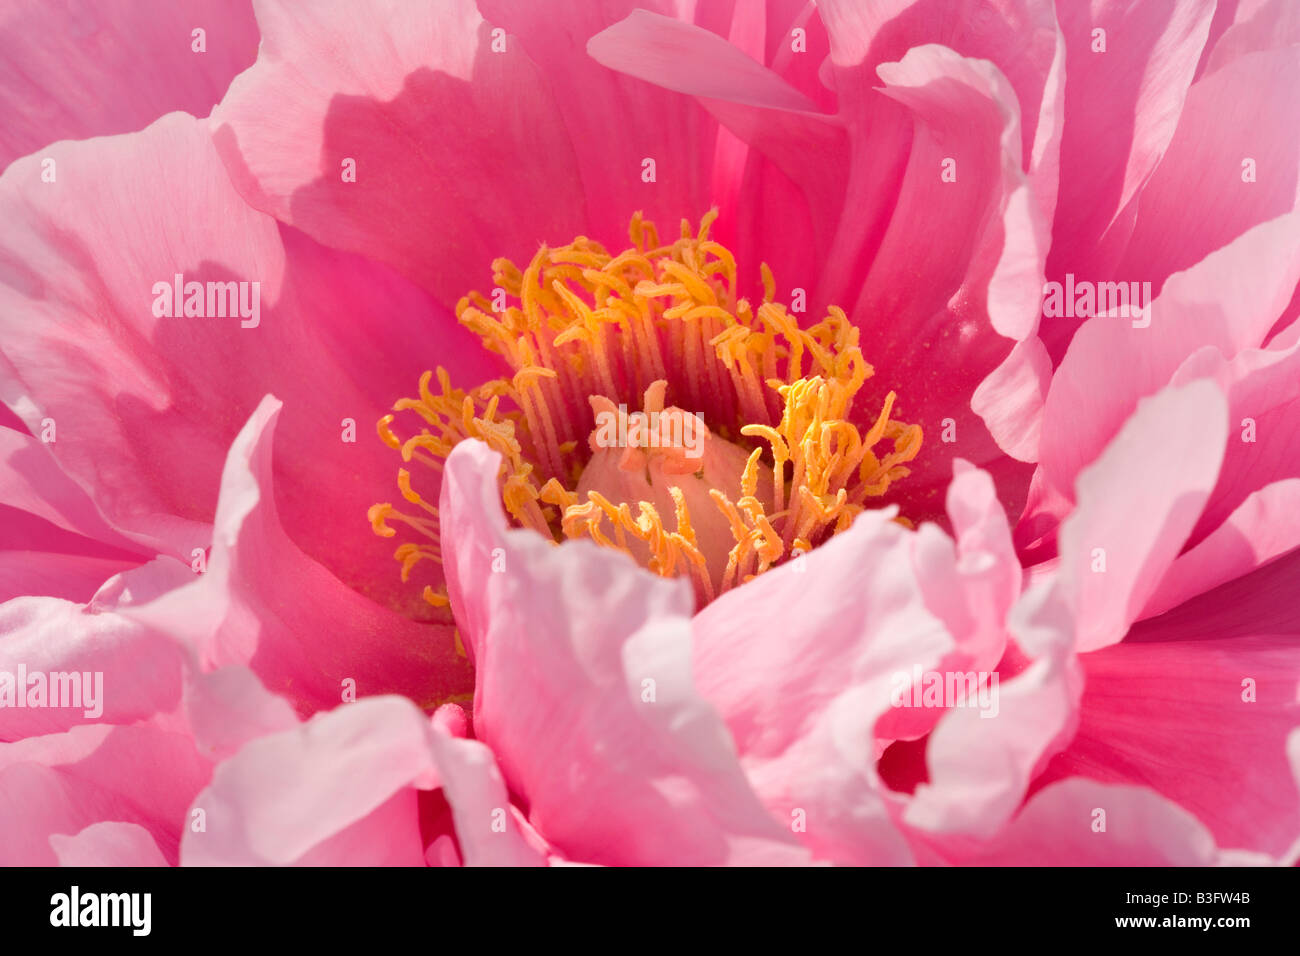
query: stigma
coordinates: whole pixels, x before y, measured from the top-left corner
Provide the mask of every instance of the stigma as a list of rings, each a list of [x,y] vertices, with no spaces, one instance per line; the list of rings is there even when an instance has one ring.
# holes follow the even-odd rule
[[[765,263],[761,267],[762,299],[756,306],[738,294],[736,258],[708,235],[716,211],[705,214],[697,230],[683,220],[679,239],[666,244],[638,212],[630,222],[631,247],[613,254],[584,236],[561,248],[541,247],[524,270],[504,258],[494,261],[494,296],[470,293],[457,304],[457,319],[504,361],[511,374],[465,389],[454,386],[443,367],[422,375],[415,397],[400,399],[378,423],[379,437],[403,459],[396,480],[407,507],[376,503],[367,515],[376,534],[404,537],[395,554],[407,582],[423,561],[441,562],[437,509],[424,498],[456,443],[477,438],[501,454],[501,501],[512,522],[559,542],[582,538],[625,552],[655,574],[688,578],[701,605],[838,534],[902,477],[922,446],[921,428],[894,419],[897,394],[865,395],[873,370],[860,353],[857,328],[837,306],[806,328],[775,299],[775,280]],[[446,606],[446,595],[426,584],[423,597],[433,606]]]

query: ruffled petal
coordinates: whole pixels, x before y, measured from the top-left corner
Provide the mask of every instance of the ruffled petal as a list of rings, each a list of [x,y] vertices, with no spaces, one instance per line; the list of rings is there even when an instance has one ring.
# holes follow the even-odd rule
[[[449,594],[476,667],[474,722],[476,736],[493,749],[508,787],[519,795],[537,832],[569,859],[605,864],[800,862],[806,859],[789,833],[763,809],[744,777],[724,725],[692,686],[690,652],[690,590],[684,581],[666,581],[635,567],[630,558],[578,540],[556,548],[533,531],[507,529],[496,480],[500,457],[478,441],[459,443],[447,461],[440,509]]]
[[[303,553],[283,534],[272,489],[272,444],[281,404],[269,396],[258,408],[232,446],[222,478],[221,496],[217,508],[214,545],[204,574],[191,585],[130,611],[132,617],[161,631],[183,637],[195,649],[204,670],[237,663],[249,666],[269,689],[292,700],[300,713],[327,710],[347,698],[399,692],[430,708],[469,692],[473,682],[467,661],[456,653],[452,627],[413,622],[382,607],[347,587]]]

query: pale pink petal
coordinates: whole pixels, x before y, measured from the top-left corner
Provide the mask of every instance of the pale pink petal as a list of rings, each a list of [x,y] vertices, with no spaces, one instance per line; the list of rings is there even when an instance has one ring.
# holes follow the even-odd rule
[[[1061,528],[1061,570],[1066,598],[1078,621],[1078,650],[1093,650],[1121,640],[1180,551],[1207,500],[1221,465],[1227,432],[1227,403],[1216,385],[1202,380],[1140,401],[1137,410],[1095,462],[1081,473],[1077,482],[1078,506]]]
[[[1251,494],[1222,524],[1193,547],[1178,556],[1143,609],[1143,618],[1159,615],[1185,601],[1255,569],[1275,558],[1300,546],[1300,478],[1292,478],[1270,484]]]
[[[424,849],[418,827],[415,786],[426,789],[436,783],[426,718],[409,701],[394,696],[361,701],[321,714],[300,727],[254,740],[216,768],[210,785],[193,800],[193,810],[202,810],[206,828],[185,830],[180,854],[184,865],[422,865]]]
[[[797,561],[772,570],[713,602],[695,618],[695,669],[702,694],[723,714],[758,794],[777,816],[803,824],[798,835],[818,858],[845,863],[907,863],[911,857],[889,814],[874,770],[876,724],[900,719],[890,705],[898,674],[910,681],[914,666],[933,671],[958,645],[929,607],[920,581],[930,568],[953,571],[953,545],[934,528],[940,539],[930,548],[892,520],[890,511],[867,511],[851,527]],[[947,598],[960,603],[960,593]]]
[[[1300,8],[1288,0],[1242,0],[1233,11],[1227,4],[1221,5],[1225,13],[1231,9],[1233,19],[1216,39],[1203,67],[1204,74],[1212,73],[1242,56],[1251,52],[1274,49],[1300,43]],[[1216,23],[1220,11],[1216,9]]]
[[[399,692],[429,707],[469,691],[473,683],[468,662],[457,654],[451,627],[417,623],[385,609],[347,587],[303,553],[284,535],[271,487],[272,443],[281,404],[269,396],[257,409],[232,446],[222,477],[213,548],[204,574],[190,586],[131,610],[131,617],[162,631],[184,637],[194,647],[204,670],[231,664],[247,664],[270,690],[288,697],[303,714],[334,707],[350,691],[357,697]]]
[[[474,717],[475,736],[492,748],[507,784],[528,807],[528,819],[541,836],[571,859],[604,864],[798,862],[805,858],[790,834],[762,808],[741,771],[724,724],[693,688],[690,655],[690,590],[683,581],[666,581],[634,567],[629,558],[577,540],[556,548],[533,531],[507,529],[496,480],[500,457],[477,441],[458,444],[447,462],[440,509],[448,585],[461,633],[472,649],[477,676]]]
[[[0,129],[0,170],[13,160],[62,139],[78,139],[134,131],[177,109],[202,117],[220,100],[232,78],[254,62],[259,39],[250,3],[242,0],[18,0],[6,4],[0,22],[0,114],[6,118]],[[195,52],[194,29],[203,28],[203,52]]]
[[[1052,380],[1051,361],[1040,339],[1035,335],[1017,343],[1002,364],[988,375],[971,396],[971,407],[980,417],[993,438],[1006,453],[1020,461],[1038,461],[1045,404]]]
[[[93,823],[108,821],[135,823],[147,829],[168,863],[176,863],[182,829],[190,824],[186,808],[209,779],[212,765],[197,752],[188,734],[164,718],[127,726],[83,726],[61,733],[0,745],[0,865],[56,865],[57,860],[48,838],[55,834],[74,835]]]
[[[1132,413],[1140,397],[1152,394],[1171,382],[1182,365],[1198,350],[1215,350],[1225,360],[1259,347],[1286,305],[1300,277],[1300,214],[1294,213],[1255,227],[1185,272],[1172,276],[1144,318],[1096,317],[1080,329],[1052,381],[1044,412],[1041,460],[1044,479],[1062,499],[1071,500],[1078,472],[1098,455]],[[1246,361],[1238,372],[1221,376],[1231,398],[1236,389],[1231,379],[1243,380],[1261,356]],[[1264,399],[1279,400],[1278,386],[1295,377],[1284,375],[1262,390]],[[1205,366],[1196,375],[1218,377],[1216,368]],[[1229,448],[1239,452],[1252,451],[1235,442]],[[1258,402],[1255,408],[1242,414],[1259,414]],[[1265,442],[1276,450],[1276,441]]]
[[[1031,657],[1027,667],[1007,680],[1000,680],[989,695],[990,708],[959,707],[946,712],[929,738],[925,753],[929,781],[919,784],[902,817],[908,825],[923,830],[940,845],[955,836],[987,839],[999,832],[1020,805],[1034,777],[1050,757],[1064,747],[1075,729],[1083,678],[1073,651],[1073,623],[1052,582],[1042,581],[1027,593],[1016,608],[1010,628],[1019,646]]]
[[[125,822],[103,822],[90,825],[75,835],[52,834],[49,840],[61,866],[84,867],[156,867],[168,865],[149,831],[137,824]]]
[[[124,616],[123,607],[111,601],[80,605],[56,598],[22,597],[0,605],[0,672],[16,676],[21,668],[31,679],[39,673],[48,705],[57,697],[71,705],[79,701],[82,706],[0,707],[0,741],[60,732],[85,722],[130,723],[176,707],[180,701],[183,654],[173,641]],[[146,579],[145,587],[174,587],[190,578],[189,570],[170,559],[162,558],[122,574],[126,580]],[[17,690],[32,700],[33,684]],[[52,687],[53,675],[64,675]]]
[[[546,866],[546,860],[524,837],[520,821],[515,819],[505,784],[489,748],[476,740],[460,739],[436,728],[432,737],[432,746],[442,779],[443,791],[452,808],[463,864],[467,866]]]
[[[1054,784],[1035,796],[991,848],[969,861],[984,866],[1179,866],[1260,865],[1269,862],[1265,857],[1217,847],[1213,836],[1194,816],[1176,804],[1143,787],[1107,785],[1084,779],[1071,779]]]
[[[184,713],[197,749],[214,761],[229,758],[249,741],[270,734],[294,728],[299,722],[288,700],[268,692],[251,671],[244,667],[226,666],[209,673],[188,673],[184,699]]]

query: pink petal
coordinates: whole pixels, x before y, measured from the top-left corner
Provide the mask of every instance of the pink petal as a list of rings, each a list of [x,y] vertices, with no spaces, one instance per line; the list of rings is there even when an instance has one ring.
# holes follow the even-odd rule
[[[1080,474],[1077,485],[1078,505],[1061,529],[1061,568],[1067,600],[1078,619],[1078,650],[1093,650],[1121,640],[1179,552],[1207,499],[1219,471],[1227,429],[1226,402],[1215,384],[1202,381],[1177,389],[1171,388],[1140,402],[1136,412],[1095,462]]]
[[[1017,343],[1002,364],[987,376],[971,397],[971,407],[981,418],[992,437],[1006,453],[1020,461],[1033,462],[1039,459],[1044,409],[1052,378],[1051,361],[1040,339],[1034,335]]]
[[[21,667],[31,678],[40,673],[50,703],[56,694],[50,683],[52,674],[76,674],[76,684],[60,683],[59,697],[74,703],[79,698],[82,706],[8,707],[0,708],[0,740],[14,740],[62,731],[86,722],[131,723],[174,708],[180,702],[182,651],[167,637],[154,633],[124,615],[124,608],[115,602],[95,602],[80,606],[57,598],[22,597],[0,605],[0,672],[16,675]],[[143,581],[146,587],[175,587],[179,581],[188,581],[189,571],[170,559],[161,558],[121,576],[128,581]]]
[[[1211,73],[1251,52],[1275,49],[1300,43],[1300,10],[1288,0],[1250,0],[1238,4],[1232,12],[1235,16],[1218,37],[1203,67],[1204,73]],[[1216,24],[1219,19],[1220,10],[1216,10]],[[1223,13],[1230,9],[1225,4]]]
[[[168,865],[149,831],[137,824],[124,822],[101,822],[89,826],[73,836],[57,834],[50,836],[50,843],[61,866],[84,867],[156,867]]]
[[[211,784],[194,799],[193,808],[204,812],[206,830],[186,829],[180,854],[184,865],[423,865],[423,847],[418,830],[415,786],[426,788],[436,781],[429,749],[429,726],[411,702],[394,696],[361,701],[320,715],[300,727],[252,741],[215,770]]]
[[[466,866],[545,866],[545,858],[528,843],[521,831],[520,823],[507,810],[513,811],[505,784],[489,748],[476,740],[460,739],[436,729],[432,738],[433,751],[442,777],[444,791],[451,806],[456,826],[456,833]]]
[[[250,740],[296,727],[299,722],[288,700],[266,690],[251,671],[243,667],[229,666],[207,673],[189,673],[185,690],[184,713],[197,748],[214,761],[229,758]]]
[[[630,212],[643,208],[647,217],[672,231],[681,216],[695,218],[738,184],[723,178],[723,189],[710,192],[710,173],[717,174],[717,124],[685,95],[618,75],[614,71],[642,75],[597,53],[593,45],[603,30],[620,21],[646,23],[661,15],[695,17],[700,26],[725,34],[728,17],[740,27],[762,20],[761,10],[730,11],[723,5],[703,4],[693,11],[669,0],[616,0],[597,4],[579,3],[547,6],[503,0],[481,0],[478,6],[486,20],[510,33],[537,67],[554,97],[554,113],[574,147],[591,234],[617,242],[625,236]],[[716,235],[729,245],[737,216],[724,201]],[[641,163],[646,156],[657,159],[657,180],[652,186],[641,181]],[[690,66],[690,73],[697,75],[711,71],[701,63]],[[658,118],[653,122],[627,121],[633,116]]]
[[[884,384],[900,391],[899,414],[937,438],[952,421],[957,441],[930,442],[927,453],[915,463],[905,493],[910,518],[936,517],[952,459],[959,455],[982,466],[1005,458],[969,405],[969,397],[984,378],[1003,363],[1015,340],[1033,333],[1046,247],[1046,223],[1032,198],[1022,163],[1017,100],[1007,80],[986,62],[964,59],[942,46],[915,47],[899,62],[879,66],[884,95],[908,107],[914,127],[913,141],[894,210],[851,311],[862,328],[862,349]],[[1013,501],[1030,475],[1024,468],[1019,483],[999,472],[999,490]],[[956,182],[944,181],[944,163],[955,162]],[[872,316],[889,315],[889,322],[873,321]]]
[[[98,512],[93,501],[60,467],[50,449],[50,445],[32,436],[4,428],[0,433],[0,504],[22,510],[46,520],[60,528],[130,551],[132,543],[112,529]],[[52,436],[57,444],[57,427]]]
[[[9,225],[0,241],[0,255],[10,264],[0,285],[1,393],[36,435],[47,416],[57,423],[57,441],[47,446],[71,479],[90,492],[105,521],[145,547],[190,561],[194,549],[208,546],[222,463],[230,441],[269,389],[285,399],[287,421],[276,457],[282,513],[293,538],[347,582],[407,610],[420,605],[419,590],[399,584],[391,545],[366,532],[365,509],[394,492],[397,457],[372,434],[373,424],[394,399],[413,390],[419,372],[440,355],[438,342],[470,341],[427,296],[382,266],[329,250],[243,206],[213,148],[206,123],[173,113],[139,134],[51,148],[60,172],[56,183],[41,183],[38,157],[18,161],[0,179],[0,213]],[[178,273],[186,280],[261,283],[258,326],[242,327],[249,318],[154,317],[154,284],[171,284]],[[346,420],[353,422],[356,442],[345,441]]]
[[[137,562],[75,554],[65,554],[45,550],[33,551],[5,547],[0,550],[0,603],[24,596],[39,595],[79,603],[89,600],[105,580],[135,566]],[[44,541],[42,547],[49,547]]]
[[[48,837],[55,834],[75,835],[93,823],[108,821],[135,823],[147,829],[167,862],[175,863],[182,828],[188,825],[187,807],[209,778],[212,765],[197,752],[189,736],[164,717],[128,726],[82,726],[65,733],[38,737],[0,746],[0,864],[55,865],[57,861]]]
[[[795,185],[811,219],[813,240],[809,252],[824,255],[830,246],[842,209],[843,182],[847,172],[847,142],[839,122],[819,112],[815,103],[734,45],[700,27],[636,9],[630,16],[590,38],[586,50],[598,63],[669,90],[692,95],[729,130]],[[775,251],[765,243],[758,249],[742,225],[753,221],[756,210],[739,205],[723,208],[722,228],[736,237],[738,261],[747,268],[746,281],[757,279],[756,260],[762,258],[781,270],[777,276],[798,285],[800,271],[813,269],[815,262]],[[740,187],[745,203],[755,204],[773,200],[773,191],[778,189],[771,171],[755,163],[745,175],[754,177]],[[751,189],[754,178],[765,177],[764,190]],[[782,217],[795,218],[795,210],[785,208]]]
[[[429,855],[445,864],[460,858],[449,833],[425,851],[418,827],[417,791],[442,786],[455,821],[455,833],[467,865],[540,865],[546,860],[528,843],[489,750],[477,741],[457,738],[435,719],[433,726],[407,701],[396,696],[362,701],[316,717],[306,724],[255,740],[218,767],[211,786],[195,799],[195,809],[204,809],[208,830],[187,833],[182,856],[187,865],[418,865]]]
[[[1253,227],[1295,210],[1300,183],[1300,138],[1294,135],[1295,104],[1290,92],[1300,85],[1300,48],[1290,47],[1245,55],[1192,86],[1165,155],[1141,193],[1136,225],[1124,259],[1115,270],[1120,276],[1151,281],[1156,292],[1171,273],[1188,268]],[[1255,160],[1256,182],[1243,181],[1245,159]],[[1199,198],[1194,205],[1185,201],[1191,193]]]
[[[941,43],[968,58],[990,60],[1008,79],[1016,94],[1022,118],[1022,151],[1027,169],[1046,174],[1035,178],[1035,192],[1049,218],[1055,205],[1057,155],[1060,133],[1060,103],[1064,49],[1052,3],[1041,0],[964,0],[956,4],[942,0],[893,0],[868,6],[838,0],[830,0],[819,5],[839,48],[840,61],[856,61],[873,69],[883,62],[902,59],[909,49],[929,43]]]
[[[1270,484],[1251,494],[1224,522],[1192,548],[1178,556],[1143,609],[1142,616],[1146,618],[1157,616],[1187,600],[1252,571],[1279,556],[1300,546],[1300,478],[1293,478]]]
[[[920,586],[929,570],[953,573],[952,546],[939,531],[931,547],[893,521],[890,511],[867,511],[850,528],[796,562],[772,570],[709,604],[695,620],[695,669],[701,692],[723,715],[761,798],[778,817],[807,822],[801,837],[818,858],[847,863],[906,863],[911,856],[890,818],[874,769],[876,724],[900,719],[890,705],[896,675],[936,669],[958,646],[936,614],[959,613],[949,606],[927,607],[927,600],[942,598],[941,587],[929,595]],[[962,594],[948,596],[948,602],[961,602]]]
[[[1060,281],[1067,271],[1096,282],[1110,276],[1115,248],[1122,250],[1135,218],[1129,204],[1170,147],[1215,7],[1205,4],[1184,4],[1172,8],[1156,4],[1134,6],[1120,0],[1106,0],[1093,4],[1057,4],[1066,47],[1065,125],[1061,141],[1060,188],[1047,278]],[[1060,318],[1044,329],[1044,339],[1054,357],[1061,355],[1076,325]],[[1105,30],[1105,53],[1093,53],[1094,30]],[[1120,272],[1122,276],[1148,279],[1146,271]]]
[[[23,0],[8,4],[0,26],[0,114],[7,118],[0,130],[0,170],[15,159],[62,139],[82,139],[137,130],[167,113],[180,110],[204,117],[224,93],[231,79],[254,62],[259,40],[250,3],[234,0],[133,0],[129,3]],[[204,52],[194,52],[193,29],[204,29]]]
[[[348,680],[357,697],[399,692],[430,707],[470,690],[472,679],[468,663],[456,654],[452,628],[413,622],[380,606],[348,588],[304,554],[283,534],[271,488],[272,441],[281,404],[269,396],[258,408],[232,446],[222,477],[221,497],[217,507],[214,544],[206,572],[192,585],[131,611],[132,617],[167,633],[182,635],[196,648],[204,670],[231,664],[247,664],[270,690],[287,696],[302,713],[331,708],[343,700]]]
[[[493,52],[493,28],[467,0],[426,7],[390,0],[360,10],[334,5],[308,6],[265,0],[256,6],[262,41],[257,64],[237,78],[215,113],[217,145],[241,194],[250,203],[331,246],[381,259],[452,305],[471,287],[486,284],[493,257],[529,258],[539,241],[564,242],[585,229],[586,217],[575,152],[562,125],[553,121],[559,107],[541,74],[515,38],[504,35],[505,52]],[[343,181],[344,160],[355,159],[356,181]],[[639,165],[625,174],[639,177]]]
[[[1300,214],[1292,214],[1256,227],[1185,272],[1172,276],[1144,320],[1099,316],[1081,328],[1054,377],[1044,411],[1041,459],[1044,478],[1064,499],[1071,499],[1078,472],[1095,458],[1131,414],[1140,397],[1153,394],[1173,380],[1180,367],[1198,350],[1216,349],[1221,358],[1231,359],[1260,345],[1289,300],[1300,276]],[[1245,379],[1252,366],[1245,363],[1239,373],[1221,377],[1230,397],[1237,391],[1231,379]],[[1267,396],[1276,396],[1280,382],[1295,376],[1284,376],[1264,390]],[[1196,376],[1217,376],[1215,367],[1199,367]],[[1259,408],[1242,414],[1258,414]]]
[[[1300,793],[1287,756],[1286,741],[1296,724],[1296,689],[1300,679],[1300,658],[1295,633],[1197,639],[1171,622],[1156,619],[1139,627],[1123,643],[1081,657],[1087,677],[1078,732],[1069,748],[1055,758],[1042,780],[1071,776],[1150,787],[1197,817],[1221,844],[1279,856],[1300,837]]]
[[[1076,778],[1056,783],[1033,798],[993,846],[970,862],[986,866],[1053,866],[1065,863],[1077,866],[1186,866],[1259,865],[1269,861],[1256,855],[1218,848],[1213,837],[1196,818],[1176,804],[1143,787],[1111,785]],[[1104,831],[1097,829],[1104,819]]]
[[[804,859],[791,837],[760,805],[740,769],[724,726],[692,685],[690,657],[690,589],[681,581],[665,581],[635,567],[629,558],[581,541],[555,548],[534,532],[507,529],[496,480],[500,457],[475,440],[459,444],[447,461],[441,504],[446,570],[453,608],[474,656],[477,678],[474,719],[476,736],[493,749],[507,784],[527,804],[529,821],[543,838],[570,859],[603,864],[798,862]]]
[[[1230,420],[1233,424],[1222,469],[1211,497],[1189,543],[1199,544],[1257,491],[1269,484],[1300,477],[1300,456],[1296,440],[1300,433],[1300,344],[1285,345],[1279,337],[1265,350],[1248,350],[1228,361],[1204,349],[1188,360],[1174,376],[1174,382],[1200,376],[1213,377],[1231,397]]]
[[[1027,668],[995,686],[994,709],[954,708],[943,715],[925,747],[929,781],[919,784],[904,813],[904,822],[944,841],[955,835],[987,840],[1001,830],[1020,805],[1032,780],[1049,758],[1065,746],[1076,727],[1082,675],[1073,652],[1073,627],[1068,612],[1051,582],[1043,582],[1030,590],[1016,607],[1010,627],[1018,642],[1032,657]]]

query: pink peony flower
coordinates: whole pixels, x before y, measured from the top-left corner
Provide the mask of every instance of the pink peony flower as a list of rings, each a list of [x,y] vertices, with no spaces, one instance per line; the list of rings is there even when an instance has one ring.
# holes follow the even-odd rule
[[[0,861],[9,864],[1286,864],[1300,857],[1300,617],[1294,595],[1300,568],[1300,249],[1297,25],[1285,1],[1159,4],[1008,0],[711,4],[545,4],[501,0],[311,5],[266,1],[246,6],[167,2],[107,21],[87,6],[6,14],[0,203],[0,396],[11,411],[0,430]],[[28,45],[32,17],[52,23]]]

